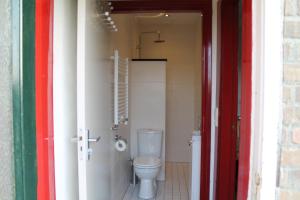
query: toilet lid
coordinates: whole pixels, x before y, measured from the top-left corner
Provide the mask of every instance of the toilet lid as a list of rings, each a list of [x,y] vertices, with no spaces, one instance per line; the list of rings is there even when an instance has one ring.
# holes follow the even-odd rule
[[[141,157],[136,157],[134,160],[134,166],[141,167],[156,167],[161,165],[161,160],[158,158],[156,157],[145,156]]]

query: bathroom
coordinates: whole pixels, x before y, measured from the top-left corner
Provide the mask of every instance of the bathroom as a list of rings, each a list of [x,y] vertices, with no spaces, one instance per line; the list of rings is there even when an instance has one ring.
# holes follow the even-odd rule
[[[56,199],[68,200],[79,199],[95,199],[106,200],[139,199],[140,178],[136,178],[139,184],[134,187],[132,175],[133,163],[138,150],[137,128],[161,130],[162,137],[161,167],[165,169],[164,181],[159,181],[155,195],[156,199],[178,199],[187,200],[191,198],[190,183],[192,153],[189,145],[193,131],[200,129],[201,113],[201,76],[202,20],[201,13],[170,13],[166,12],[123,14],[110,14],[111,20],[103,17],[92,1],[86,5],[86,10],[78,9],[77,2],[69,0],[64,2],[57,0],[54,6],[54,126],[55,171]],[[114,127],[114,73],[114,51],[117,50],[121,60],[128,57],[128,122],[120,123],[118,127]],[[88,128],[78,132],[84,132],[91,138],[96,138],[97,142],[91,142],[87,148],[91,149],[86,162],[81,161],[80,155],[77,151],[77,130],[83,127]],[[126,150],[120,152],[115,148],[116,138],[127,142]],[[114,27],[110,25],[110,21],[114,22]],[[137,70],[142,68],[146,70]],[[158,125],[153,122],[157,121]]]

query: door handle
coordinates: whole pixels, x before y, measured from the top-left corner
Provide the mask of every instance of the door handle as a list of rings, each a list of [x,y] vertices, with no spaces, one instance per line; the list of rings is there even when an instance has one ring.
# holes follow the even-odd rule
[[[192,146],[193,140],[189,140],[188,143],[189,146]]]
[[[101,137],[99,136],[95,138],[90,138],[90,131],[87,129],[80,129],[78,135],[80,136],[75,136],[71,138],[71,142],[78,143],[78,150],[80,157],[80,159],[84,159],[89,160],[91,155],[93,151],[91,147],[90,149],[90,143],[94,142],[95,143],[99,142],[101,139]]]
[[[88,138],[88,142],[99,142],[101,138],[100,136],[96,138]],[[82,138],[81,137],[77,138],[79,137],[72,137],[71,140],[71,142],[77,142],[82,140]]]
[[[98,141],[102,138],[100,136],[96,138],[88,138],[88,142],[100,142]]]

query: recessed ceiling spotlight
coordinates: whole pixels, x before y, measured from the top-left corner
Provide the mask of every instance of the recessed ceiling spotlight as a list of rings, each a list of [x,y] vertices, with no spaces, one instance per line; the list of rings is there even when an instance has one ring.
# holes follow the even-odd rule
[[[165,17],[169,17],[169,14],[165,13],[164,17],[165,15]]]

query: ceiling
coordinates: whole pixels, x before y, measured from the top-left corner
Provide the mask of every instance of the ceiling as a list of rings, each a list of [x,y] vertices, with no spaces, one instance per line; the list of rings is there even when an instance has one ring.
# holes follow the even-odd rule
[[[145,25],[165,24],[177,24],[192,25],[196,23],[200,20],[202,14],[198,13],[167,13],[168,15],[168,17],[165,16],[165,13],[141,13],[137,14],[134,14],[138,24]]]
[[[115,13],[122,12],[131,12],[160,11],[164,11],[181,12],[185,11],[189,12],[194,11],[204,11],[211,10],[212,0],[110,0],[112,3],[114,7],[114,11]]]

